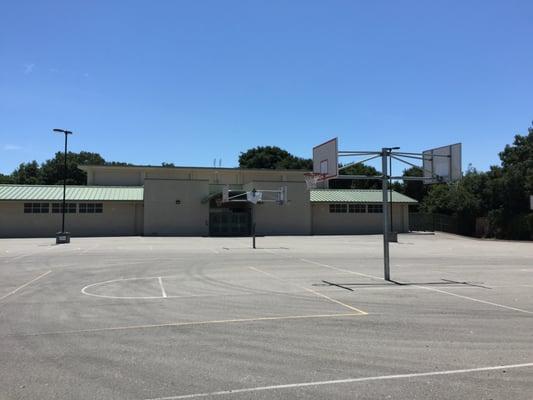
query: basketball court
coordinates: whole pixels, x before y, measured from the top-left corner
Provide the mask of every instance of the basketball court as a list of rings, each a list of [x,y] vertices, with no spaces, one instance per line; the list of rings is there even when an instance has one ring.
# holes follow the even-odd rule
[[[53,246],[50,239],[0,240],[0,363],[1,398],[150,399],[219,398],[224,399],[323,399],[430,398],[435,399],[496,398],[530,399],[533,392],[533,268],[531,243],[474,240],[451,235],[399,234],[398,243],[390,243],[390,283],[383,280],[382,235],[343,236],[258,237],[255,250],[249,238],[78,238],[67,246]]]

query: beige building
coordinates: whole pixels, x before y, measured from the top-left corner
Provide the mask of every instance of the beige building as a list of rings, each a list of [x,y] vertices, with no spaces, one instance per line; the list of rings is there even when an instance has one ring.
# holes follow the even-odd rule
[[[257,235],[358,234],[382,232],[381,190],[306,190],[304,171],[226,168],[128,166],[81,166],[87,174],[87,186],[67,186],[66,229],[74,236],[156,235],[233,236],[250,234],[252,213],[250,202],[222,203],[222,190],[227,185],[233,190],[248,191],[287,188],[288,200],[284,205],[264,203],[253,206]],[[28,237],[53,236],[60,229],[62,186],[0,185],[0,237]],[[395,192],[392,197],[394,229],[400,232],[408,231],[408,205],[416,201]]]

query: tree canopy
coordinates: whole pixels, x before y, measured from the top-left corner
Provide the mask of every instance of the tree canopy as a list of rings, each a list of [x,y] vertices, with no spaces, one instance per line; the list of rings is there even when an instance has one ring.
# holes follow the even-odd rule
[[[454,183],[433,185],[422,201],[421,207],[423,211],[431,213],[440,213],[458,216],[463,225],[470,224],[470,233],[473,233],[473,225],[477,217],[487,217],[489,222],[490,234],[500,238],[517,239],[533,239],[533,214],[530,210],[529,197],[533,192],[533,127],[528,129],[528,135],[516,135],[512,145],[507,145],[503,151],[499,153],[502,166],[491,166],[488,172],[480,172],[470,167],[465,174],[462,180]]]
[[[423,181],[417,181],[407,180],[397,186],[397,190],[414,199],[420,202],[427,195],[428,189],[428,185],[424,184]],[[403,171],[403,176],[420,177],[424,176],[422,167],[411,167]]]
[[[329,182],[329,188],[334,189],[379,189],[382,181],[378,180],[343,179],[331,179]],[[373,176],[382,175],[374,167],[359,163],[358,163],[339,170],[339,175],[362,175]],[[339,167],[343,167],[342,163]]]
[[[240,153],[239,158],[239,166],[242,168],[254,168],[277,169],[291,169],[312,170],[312,160],[294,156],[287,151],[276,146],[259,146]]]
[[[30,162],[22,163],[9,175],[4,175],[0,177],[2,183],[26,184],[63,184],[64,153],[58,151],[54,157],[40,164],[35,160]],[[67,152],[67,184],[72,185],[86,185],[86,173],[78,168],[79,165],[127,165],[124,163],[107,163],[100,154],[90,152],[82,151],[78,153],[72,152]]]
[[[7,175],[0,173],[0,184],[10,184],[14,183],[13,179],[11,175]]]

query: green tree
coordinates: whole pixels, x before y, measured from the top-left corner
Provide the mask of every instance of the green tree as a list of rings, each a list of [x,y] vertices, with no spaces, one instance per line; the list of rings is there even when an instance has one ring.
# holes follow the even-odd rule
[[[85,185],[87,177],[85,172],[78,168],[79,165],[104,165],[105,161],[98,153],[94,153],[82,151],[80,153],[68,152],[67,155],[67,184],[72,185]],[[46,161],[41,165],[41,170],[42,182],[45,184],[63,184],[64,153],[58,151],[53,158]]]
[[[499,154],[502,166],[502,176],[506,194],[504,201],[503,208],[507,210],[513,210],[515,213],[520,212],[527,212],[529,209],[529,195],[533,193],[533,127],[528,129],[528,135],[516,135],[512,145],[507,145],[503,151]]]
[[[437,184],[433,186],[423,201],[420,208],[424,212],[432,214],[443,214],[456,216],[459,222],[458,227],[458,233],[470,235],[474,233],[476,217],[480,216],[480,202],[477,196],[469,191],[460,181],[448,184]]]
[[[6,183],[25,184],[63,184],[64,153],[58,151],[53,158],[45,161],[40,165],[35,161],[20,164],[18,168],[8,178],[2,178]],[[86,185],[86,173],[77,167],[81,165],[102,165],[106,164],[105,160],[97,153],[81,151],[80,153],[68,152],[67,157],[67,184]]]
[[[468,216],[470,217],[479,215],[480,204],[478,198],[459,182],[447,184],[437,184],[430,190],[421,207],[423,211],[430,213],[438,213],[450,215]]]
[[[533,191],[533,128],[529,128],[526,136],[516,135],[512,145],[507,145],[499,155],[501,160],[501,166],[493,166],[486,172],[479,172],[470,166],[461,181],[450,184],[441,184],[432,186],[422,202],[422,210],[432,213],[440,213],[458,216],[462,225],[469,225],[472,229],[472,221],[479,217],[488,217],[491,231],[493,235],[500,238],[517,239],[533,239],[533,218],[529,208],[529,196]]]
[[[428,189],[426,184],[422,181],[406,180],[395,189],[414,199],[421,202],[427,193]],[[403,176],[416,177],[420,177],[424,176],[422,167],[411,167],[403,171]]]
[[[381,189],[381,180],[353,179],[331,179],[329,182],[329,188],[334,189]],[[359,163],[347,167],[339,171],[339,175],[353,175],[376,176],[382,175],[374,167]],[[342,167],[341,163],[340,167]]]
[[[14,183],[14,181],[11,175],[7,175],[0,173],[0,184],[10,184]]]
[[[493,168],[488,172],[489,178],[487,193],[491,195],[488,210],[489,223],[493,234],[497,237],[511,239],[533,239],[533,215],[529,208],[529,197],[533,192],[533,127],[530,127],[527,135],[516,135],[512,145],[507,145],[503,151],[499,153],[501,161],[501,168]]]
[[[276,146],[259,146],[240,153],[239,158],[239,166],[242,168],[254,168],[277,169],[291,169],[312,170],[312,160],[298,157],[291,154],[287,151]]]
[[[40,167],[36,160],[29,162],[25,163],[21,163],[17,169],[15,169],[11,176],[13,183],[20,184],[42,184],[42,176]]]

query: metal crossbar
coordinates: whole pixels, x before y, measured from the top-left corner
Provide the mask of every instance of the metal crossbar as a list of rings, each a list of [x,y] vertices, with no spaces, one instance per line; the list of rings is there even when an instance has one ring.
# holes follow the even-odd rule
[[[373,156],[360,161],[350,163],[338,168],[339,171],[345,169],[354,165],[360,164],[377,158],[381,156],[379,155],[375,155]]]
[[[413,167],[420,168],[420,167],[414,164],[404,160],[391,154],[391,158],[392,158],[405,164],[409,165]],[[433,177],[438,178],[439,178],[439,176],[431,171],[426,169],[422,167],[422,170],[432,175],[432,178],[429,179],[432,179]],[[416,178],[420,178],[422,177],[418,177]]]

